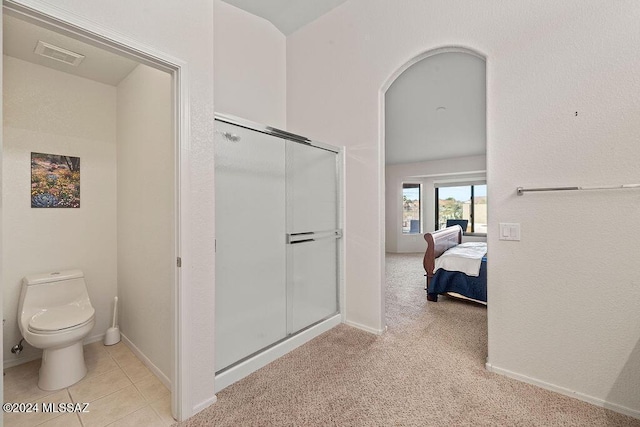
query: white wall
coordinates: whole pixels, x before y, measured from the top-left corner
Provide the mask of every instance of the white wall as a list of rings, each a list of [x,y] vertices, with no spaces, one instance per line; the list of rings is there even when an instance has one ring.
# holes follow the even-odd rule
[[[37,0],[17,0],[16,3],[64,17],[82,26],[90,23],[101,27],[98,33],[108,33],[118,39],[128,38],[140,46],[145,46],[176,58],[184,64],[185,77],[188,83],[188,93],[183,93],[188,103],[188,118],[185,122],[189,135],[182,148],[181,154],[184,171],[181,175],[181,208],[183,223],[180,246],[183,262],[181,271],[183,304],[188,314],[184,328],[188,333],[181,348],[186,361],[182,407],[187,415],[196,412],[215,399],[213,390],[214,378],[214,312],[214,222],[213,143],[213,42],[213,3],[207,0],[193,0],[186,2],[147,0],[115,0],[107,2],[76,0],[41,1]]]
[[[626,220],[621,228],[619,218],[635,218],[640,212],[639,190],[560,193],[531,193],[519,198],[514,191],[517,186],[593,185],[638,182],[637,160],[640,156],[640,121],[633,119],[640,111],[636,96],[640,91],[638,67],[640,3],[633,0],[610,2],[599,0],[480,2],[433,0],[408,0],[399,4],[382,0],[350,0],[287,38],[287,118],[290,131],[347,147],[346,154],[346,245],[347,319],[380,330],[383,325],[383,166],[383,92],[402,65],[426,51],[446,46],[465,46],[487,57],[487,177],[489,209],[489,365],[492,369],[640,417],[640,283],[634,254],[640,253],[640,223]],[[498,222],[517,222],[522,224],[521,242],[498,241]]]
[[[37,274],[66,269],[81,269],[84,273],[90,299],[96,311],[96,324],[87,339],[103,334],[111,322],[111,300],[116,294],[116,126],[116,91],[114,87],[9,57],[3,56],[4,106],[3,129],[4,146],[3,157],[3,195],[4,213],[2,232],[4,250],[2,275],[4,295],[4,362],[10,364],[18,359],[9,349],[21,339],[17,321],[17,310],[22,278],[27,275]],[[68,155],[80,157],[80,208],[59,208],[41,209],[31,208],[30,195],[31,179],[30,152]],[[25,344],[25,350],[19,359],[28,359],[42,352]]]
[[[214,54],[215,66],[214,85],[216,96],[216,112],[229,114],[281,129],[286,129],[286,40],[284,35],[270,22],[222,1],[214,0],[214,23],[215,39]]]
[[[120,310],[120,331],[170,380],[173,375],[172,327],[173,319],[172,298],[174,279],[175,246],[174,231],[175,218],[174,209],[174,189],[175,162],[172,120],[172,79],[171,74],[140,64],[117,86],[117,227],[118,291]]]
[[[485,179],[486,155],[403,164],[387,165],[385,172],[385,252],[400,253],[425,252],[426,248],[426,242],[422,234],[407,234],[402,232],[402,183],[422,183],[422,197],[421,204],[423,233],[434,231],[435,227],[435,189],[434,185],[436,181],[460,179]],[[472,240],[469,236],[464,236],[465,241]]]

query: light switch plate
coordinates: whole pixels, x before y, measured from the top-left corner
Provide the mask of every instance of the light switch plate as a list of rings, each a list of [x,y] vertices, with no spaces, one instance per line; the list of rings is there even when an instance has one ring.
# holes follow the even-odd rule
[[[520,223],[499,223],[500,232],[499,236],[499,240],[520,241]]]

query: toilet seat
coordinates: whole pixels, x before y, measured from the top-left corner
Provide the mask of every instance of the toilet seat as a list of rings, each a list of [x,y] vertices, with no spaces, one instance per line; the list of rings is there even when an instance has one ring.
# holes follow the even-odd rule
[[[31,317],[28,326],[29,331],[40,334],[49,334],[56,333],[83,326],[93,320],[95,316],[95,309],[91,306],[80,307],[73,305],[67,305],[63,306],[55,307],[40,311]]]

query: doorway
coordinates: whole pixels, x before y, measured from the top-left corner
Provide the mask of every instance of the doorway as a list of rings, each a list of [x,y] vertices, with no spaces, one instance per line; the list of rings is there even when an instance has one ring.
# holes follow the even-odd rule
[[[3,32],[4,115],[3,120],[3,265],[3,289],[5,301],[4,368],[37,363],[38,350],[27,345],[20,354],[9,353],[9,347],[21,337],[15,320],[21,276],[66,268],[78,268],[84,271],[89,295],[96,314],[96,325],[85,341],[87,365],[94,364],[97,369],[89,372],[96,376],[119,371],[118,380],[106,382],[125,386],[108,392],[139,391],[143,402],[150,402],[154,395],[145,395],[139,382],[144,380],[148,390],[167,390],[161,397],[169,403],[168,413],[180,418],[179,331],[179,310],[177,299],[180,271],[176,263],[180,236],[179,145],[178,90],[179,68],[139,49],[96,36],[90,29],[82,30],[50,17],[5,6]],[[55,200],[65,188],[42,188],[33,180],[33,152],[79,159],[79,181],[76,186],[78,204],[69,209],[59,209]],[[118,322],[122,335],[122,343],[101,349],[102,335],[111,324],[116,294],[119,298]],[[34,209],[23,201],[30,196],[54,201],[47,209]],[[72,57],[80,60],[78,66],[68,62]],[[104,396],[91,395],[97,400]]]
[[[415,260],[400,264],[409,266],[413,280],[407,285],[419,290],[426,300],[424,273],[422,258],[426,249],[424,234],[441,228],[449,208],[455,210],[451,217],[463,219],[471,215],[469,205],[476,208],[477,214],[463,237],[463,241],[486,241],[486,64],[483,56],[470,49],[451,47],[429,51],[408,62],[390,79],[383,92],[384,116],[383,121],[384,137],[382,148],[385,153],[385,254],[399,254],[413,256]],[[438,195],[472,194],[475,188],[476,205],[473,197],[460,196],[444,201]]]

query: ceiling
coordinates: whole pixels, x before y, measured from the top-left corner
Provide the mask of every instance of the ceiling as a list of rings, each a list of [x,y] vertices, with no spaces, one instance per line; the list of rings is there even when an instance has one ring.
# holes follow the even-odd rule
[[[386,164],[411,163],[486,154],[486,68],[484,60],[474,55],[460,52],[444,52],[426,58],[418,62],[402,73],[389,88],[385,96],[385,128]]]
[[[87,44],[77,40],[4,13],[3,18],[3,51],[5,55],[65,72],[113,86],[117,85],[136,67],[138,63],[122,56],[110,52],[95,46]],[[85,56],[84,60],[77,67],[35,54],[34,50],[39,40]]]
[[[273,23],[284,35],[288,35],[305,25],[313,21],[348,0],[313,0],[309,1],[295,0],[223,0],[226,2],[250,13],[261,17]]]

